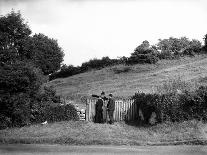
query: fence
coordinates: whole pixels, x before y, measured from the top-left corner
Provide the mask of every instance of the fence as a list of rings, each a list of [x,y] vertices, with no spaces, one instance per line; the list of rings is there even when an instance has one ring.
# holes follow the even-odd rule
[[[134,100],[116,100],[115,103],[114,120],[117,121],[128,120],[126,121],[135,120],[137,117],[138,119],[138,111],[137,106],[134,102]],[[89,121],[94,121],[95,113],[95,105],[97,100],[95,99],[89,99],[87,100],[86,111],[86,120]],[[103,115],[104,119],[107,119],[107,115],[106,106],[107,102],[105,102],[103,108]]]

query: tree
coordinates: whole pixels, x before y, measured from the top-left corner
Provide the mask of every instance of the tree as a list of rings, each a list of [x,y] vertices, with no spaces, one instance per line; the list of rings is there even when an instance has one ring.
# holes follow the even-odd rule
[[[157,50],[155,46],[150,46],[149,42],[146,40],[141,43],[143,44],[141,44],[136,48],[127,61],[128,64],[145,63],[156,63],[158,60],[157,54]]]
[[[150,45],[148,41],[146,40],[142,42],[143,43],[139,45],[134,51],[140,54],[142,54],[146,53],[149,48],[150,50]]]
[[[35,35],[29,38],[25,44],[24,50],[27,57],[27,58],[32,60],[37,67],[41,68],[44,74],[47,75],[51,73],[53,73],[59,69],[60,69],[61,63],[62,63],[64,54],[62,50],[59,46],[57,42],[57,40],[49,38],[43,34],[35,34]]]
[[[64,55],[62,50],[59,46],[57,42],[57,40],[52,39],[42,34],[36,34],[33,36],[29,36],[31,35],[31,31],[28,25],[24,20],[19,12],[16,13],[13,11],[5,16],[0,17],[0,60],[1,64],[9,63],[13,63],[18,60],[19,61],[29,61],[33,62],[36,66],[37,67],[41,68],[44,74],[47,75],[54,72],[59,69]]]
[[[201,43],[197,40],[193,39],[192,41],[185,37],[177,38],[170,37],[169,39],[159,39],[159,41],[157,45],[159,51],[160,49],[161,51],[160,58],[162,58],[166,59],[171,58],[169,59],[176,57],[174,56],[179,56],[185,54],[192,54],[193,52],[197,52],[197,54],[200,50],[200,47]]]
[[[42,72],[46,74],[53,72],[59,68],[63,58],[63,53],[61,49],[58,45],[56,40],[48,38],[48,37],[41,34],[30,36],[32,32],[21,16],[20,12],[16,13],[13,11],[5,16],[0,16],[0,87],[0,128],[9,126],[8,124],[15,126],[20,126],[31,123],[31,118],[32,112],[35,106],[42,104],[44,105],[47,101],[42,101],[41,96],[42,92],[41,87],[44,81],[45,77]],[[54,93],[50,93],[50,95],[43,93],[47,98],[47,95],[50,100],[50,105],[55,102],[60,100],[56,97],[54,97]]]
[[[12,12],[8,14],[5,16],[0,17],[0,60],[1,64],[4,63],[11,63],[21,58],[23,52],[22,49],[22,45],[24,41],[28,38],[31,33],[31,31],[28,25],[24,21],[24,20],[21,16],[20,12],[15,13],[13,10]]]

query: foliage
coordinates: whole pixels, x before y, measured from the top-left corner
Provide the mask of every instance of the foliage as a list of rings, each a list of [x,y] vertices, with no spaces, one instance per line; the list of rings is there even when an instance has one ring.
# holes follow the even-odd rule
[[[8,127],[11,127],[12,126],[11,119],[8,117],[7,117],[4,115],[0,113],[0,129],[4,129]]]
[[[58,78],[62,78],[85,72],[92,69],[100,69],[109,66],[111,66],[119,64],[127,65],[140,64],[146,63],[153,64],[157,63],[160,59],[173,59],[178,58],[185,55],[193,56],[200,53],[202,48],[201,42],[195,39],[189,40],[189,39],[185,37],[177,38],[170,37],[169,39],[159,39],[159,41],[157,45],[150,45],[148,41],[147,40],[143,41],[140,45],[136,47],[134,51],[129,58],[124,56],[117,59],[111,59],[108,57],[104,57],[100,59],[95,58],[81,64],[83,65],[75,67],[71,65],[68,65],[70,66],[64,65],[62,66],[60,71],[56,72],[51,75],[50,76],[50,80],[52,80]]]
[[[112,70],[115,74],[126,73],[132,70],[133,69],[129,66],[116,66],[118,67],[113,67]]]
[[[61,78],[70,76],[81,73],[85,72],[92,69],[100,69],[105,67],[110,66],[121,63],[124,60],[116,59],[111,59],[108,57],[104,57],[101,59],[92,59],[87,62],[83,63],[82,64],[79,68],[79,66],[75,67],[72,65],[66,66],[68,65],[63,65],[61,68],[61,70],[50,75],[49,79],[52,80],[57,78]]]
[[[129,65],[136,64],[141,64],[145,63],[154,64],[159,60],[158,57],[151,53],[149,54],[141,54],[133,55],[127,60],[127,64],[131,64]]]
[[[75,105],[69,104],[65,105],[59,106],[50,106],[50,107],[47,112],[47,120],[50,122],[64,121],[75,120],[79,120],[79,115],[78,117],[77,111],[74,106]]]
[[[113,65],[118,63],[118,60],[114,59],[110,59],[109,57],[104,57],[101,59],[95,59],[97,58],[89,60],[88,62],[82,63],[81,68],[82,71],[86,71],[92,69],[99,69],[104,68],[104,67]]]
[[[58,78],[63,78],[77,74],[81,73],[80,67],[75,67],[72,65],[66,66],[68,65],[63,64],[65,65],[62,65],[60,71],[54,73],[49,76],[49,80],[52,80]]]
[[[127,61],[127,64],[131,64],[144,63],[148,63],[153,64],[157,62],[158,61],[157,52],[155,48],[154,47],[150,47],[150,46],[149,42],[145,40],[146,41],[143,41],[141,45],[139,45],[131,55]]]
[[[64,56],[62,49],[59,46],[57,42],[57,40],[52,39],[48,37],[43,34],[35,34],[35,35],[26,40],[24,44],[24,51],[27,59],[31,59],[34,64],[41,69],[45,75],[47,75],[56,71],[61,68],[60,67],[60,66],[63,60],[63,56]]]
[[[32,64],[24,62],[18,61],[18,62],[11,64],[6,64],[2,66],[1,65],[0,74],[0,95],[1,93],[0,102],[1,106],[0,113],[6,117],[10,118],[13,126],[19,126],[24,125],[29,123],[30,116],[30,112],[33,98],[37,94],[42,83],[42,76],[41,71],[34,67]]]
[[[64,55],[62,50],[58,45],[57,41],[46,36],[42,34],[36,34],[32,36],[29,35],[31,35],[31,31],[27,23],[25,23],[23,18],[21,16],[20,12],[17,13],[13,11],[12,12],[8,14],[5,16],[1,16],[0,19],[0,60],[1,64],[9,63],[13,63],[18,60],[18,61],[22,61],[33,62],[36,66],[37,67],[41,69],[45,75],[47,75],[56,71],[60,68],[60,65],[63,60]]]
[[[21,16],[20,12],[16,13],[13,10],[12,12],[8,14],[5,16],[1,16],[0,19],[0,60],[1,64],[8,63],[12,63],[13,61],[20,60],[24,53],[22,48],[23,46],[23,42],[28,38],[31,33],[31,31],[28,25],[24,21],[24,20]]]
[[[47,113],[50,107],[55,105],[55,106],[59,105],[60,106],[61,101],[59,96],[57,96],[55,91],[50,87],[46,87],[46,85],[39,93],[35,95],[31,109],[31,122],[35,123],[39,123],[45,121],[47,118]]]
[[[51,109],[52,106],[56,105],[60,106],[60,97],[56,95],[55,91],[50,88],[46,87],[42,88],[42,84],[46,82],[46,78],[43,74],[47,75],[54,72],[60,68],[60,64],[63,59],[63,53],[56,40],[48,38],[48,37],[42,34],[37,34],[30,36],[31,32],[30,28],[21,16],[20,12],[16,13],[13,11],[5,16],[0,16],[0,86],[1,84],[0,91],[0,129],[2,128],[27,125],[33,123],[37,123],[42,121],[48,118],[48,109]],[[65,114],[67,114],[67,119],[75,119],[76,115],[75,109],[70,106],[66,106],[65,110]]]
[[[157,93],[153,94],[137,93],[133,96],[133,98],[140,109],[142,109],[145,120],[145,123],[148,123],[150,116],[153,111],[157,114],[157,117],[158,121],[166,121],[177,122],[194,119],[207,121],[207,104],[206,106],[207,98],[207,87],[202,86],[194,90],[189,91],[186,89],[181,89],[178,93],[177,89],[173,89],[177,86],[174,85],[170,91],[165,91],[167,92],[163,93],[164,91]],[[180,88],[184,88],[186,86],[180,86]],[[169,85],[170,88],[173,85]],[[163,88],[165,89],[166,84]]]
[[[204,38],[204,44],[203,49],[206,53],[207,51],[207,35],[206,33],[204,37],[203,40]]]
[[[197,40],[193,39],[194,40],[189,40],[189,39],[185,37],[177,38],[171,37],[168,39],[159,39],[159,41],[157,45],[157,49],[161,51],[159,55],[158,55],[160,59],[171,59],[176,58],[183,55],[194,55],[195,53],[199,53],[201,50],[201,42]]]

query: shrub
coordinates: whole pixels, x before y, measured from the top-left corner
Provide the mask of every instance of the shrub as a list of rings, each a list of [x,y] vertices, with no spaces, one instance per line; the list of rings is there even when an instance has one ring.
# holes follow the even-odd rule
[[[8,127],[11,127],[12,123],[11,124],[11,119],[10,118],[5,116],[6,115],[0,114],[0,129],[4,129]]]
[[[145,63],[154,64],[159,60],[157,56],[153,54],[136,54],[138,55],[133,55],[130,57],[129,58],[127,61],[127,64],[132,64],[130,65],[135,64],[141,64]]]
[[[187,55],[194,56],[196,54],[201,53],[202,45],[200,41],[193,39],[194,40],[190,41],[189,45],[187,46],[189,47],[187,47],[182,51],[183,55]]]
[[[77,115],[77,111],[74,106],[75,105],[69,104],[65,105],[60,106],[60,105],[51,106],[48,108],[46,120],[48,120],[50,122],[64,121],[75,120],[79,120],[78,113]]]
[[[181,93],[174,93],[158,94],[154,94],[136,93],[133,97],[134,100],[135,98],[135,102],[142,111],[145,119],[145,123],[148,123],[150,117],[152,112],[156,113],[158,117],[157,116],[158,121],[167,121],[176,122],[194,119],[207,121],[207,87],[200,87],[194,91],[188,92],[190,91],[186,91],[180,94]]]
[[[89,60],[88,62],[83,62],[81,66],[73,67],[75,66],[69,65],[70,66],[64,65],[62,66],[60,71],[54,73],[49,76],[49,80],[52,80],[58,78],[62,78],[72,76],[76,74],[83,73],[89,70],[94,69],[100,69],[105,67],[114,65],[118,64],[123,63],[124,60],[122,59],[111,59],[108,57],[104,57],[101,59],[97,59],[97,58]]]
[[[154,111],[155,111],[158,117],[158,121],[171,121],[173,122],[178,121],[176,122],[192,119],[196,119],[200,120],[201,119],[206,120],[207,118],[207,113],[206,115],[207,109],[207,87],[200,87],[195,83],[193,83],[182,81],[180,77],[174,79],[170,79],[164,83],[163,84],[163,85],[157,87],[155,92],[154,94],[136,93],[133,98],[134,98],[137,105],[142,109],[147,122],[153,110]]]
[[[161,59],[169,59],[170,60],[175,58],[175,57],[172,53],[171,51],[162,51],[162,52],[158,54],[158,58]]]
[[[141,43],[143,44],[141,44],[136,48],[127,61],[128,64],[132,64],[145,63],[155,64],[158,60],[157,54],[157,50],[155,46],[150,46],[149,42],[146,40]]]
[[[112,69],[115,74],[126,73],[132,70],[130,66],[115,66],[117,67],[113,67]]]
[[[111,59],[108,57],[104,57],[101,59],[95,59],[97,58],[89,60],[88,62],[82,63],[81,68],[82,71],[86,71],[92,69],[99,69],[109,66],[114,65],[119,63],[119,60],[117,59]]]
[[[177,38],[171,37],[167,39],[159,39],[159,41],[157,45],[158,50],[159,50],[162,52],[158,55],[160,59],[170,59],[179,58],[179,57],[184,55],[188,55],[192,56],[197,53],[197,54],[201,52],[201,42],[198,40],[194,40],[196,39],[189,40],[189,39],[185,37]]]
[[[42,76],[41,72],[30,63],[28,63],[19,61],[11,64],[5,64],[1,66],[0,73],[0,83],[1,87],[0,90],[1,94],[0,101],[1,106],[0,111],[1,114],[11,119],[12,126],[22,126],[30,123],[30,120],[31,106],[34,99],[34,96],[38,94],[40,86],[41,86],[43,79],[42,81]]]
[[[135,104],[137,104],[138,110],[141,109],[144,117],[144,123],[148,124],[149,122],[149,120],[151,116],[152,112],[155,112],[158,117],[157,121],[161,122],[162,118],[161,120],[161,110],[158,106],[159,101],[160,99],[160,95],[156,94],[148,94],[137,92],[139,93],[134,93],[136,94],[132,97],[135,101]]]
[[[61,105],[61,101],[60,97],[56,95],[55,91],[50,87],[44,87],[44,88],[41,93],[37,96],[32,108],[32,123],[40,123],[46,121],[46,120],[50,122],[60,121],[73,120],[78,120],[78,117],[77,112],[74,106],[70,104],[66,105]]]

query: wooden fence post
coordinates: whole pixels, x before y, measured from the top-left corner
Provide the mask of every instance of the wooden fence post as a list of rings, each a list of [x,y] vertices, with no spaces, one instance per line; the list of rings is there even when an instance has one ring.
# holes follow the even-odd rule
[[[86,114],[85,118],[86,116],[86,121],[89,121],[89,112],[90,114],[89,107],[89,99],[87,99],[86,102]]]

